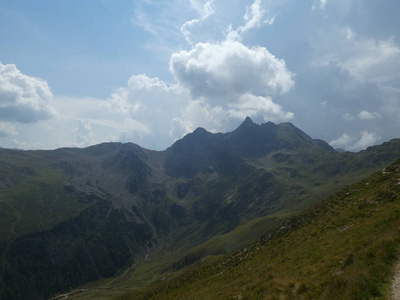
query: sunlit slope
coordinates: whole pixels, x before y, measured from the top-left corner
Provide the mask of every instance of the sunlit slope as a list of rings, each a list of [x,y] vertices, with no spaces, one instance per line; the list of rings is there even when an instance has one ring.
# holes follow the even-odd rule
[[[400,160],[397,160],[393,165],[333,195],[294,218],[281,225],[279,229],[266,234],[260,241],[252,244],[231,255],[226,256],[213,263],[197,263],[177,275],[152,285],[146,293],[131,293],[117,299],[299,299],[386,299],[390,293],[389,288],[394,265],[398,258],[400,243],[399,229],[400,225]]]

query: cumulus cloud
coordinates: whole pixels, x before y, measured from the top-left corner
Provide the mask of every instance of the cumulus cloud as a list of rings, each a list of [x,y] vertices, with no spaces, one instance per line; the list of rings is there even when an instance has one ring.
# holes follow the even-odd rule
[[[0,118],[10,122],[31,123],[36,121],[50,119],[55,113],[55,111],[51,104],[53,99],[53,95],[47,83],[41,79],[28,76],[20,72],[14,64],[7,64],[5,65],[0,62]]]
[[[118,88],[111,96],[105,105],[125,114],[133,114],[146,107],[142,104],[149,104],[153,101],[160,102],[157,104],[162,104],[161,99],[172,90],[163,81],[156,77],[152,79],[144,74],[142,75],[134,75],[130,77],[127,83],[127,86]]]
[[[203,127],[211,131],[225,131],[227,127],[230,120],[229,114],[226,108],[219,106],[212,105],[203,98],[199,99],[190,101],[189,105],[183,110],[180,119],[186,124],[185,127],[191,130],[195,129],[197,127]]]
[[[191,49],[173,53],[170,58],[170,71],[175,80],[175,84],[167,84],[158,78],[151,78],[145,75],[133,75],[128,81],[127,85],[116,90],[104,105],[110,112],[136,122],[131,129],[124,127],[120,140],[136,139],[146,143],[147,138],[158,136],[165,140],[165,136],[173,140],[178,138],[200,126],[212,131],[224,131],[232,129],[232,124],[249,116],[261,121],[285,121],[293,118],[293,113],[285,111],[282,106],[273,102],[272,97],[286,93],[294,86],[294,74],[287,69],[285,61],[274,56],[264,47],[249,47],[237,40],[228,37],[218,42],[206,42],[194,44],[192,40],[192,31],[208,22],[216,12],[213,7],[214,1],[206,1],[190,0],[190,6],[199,16],[183,23],[180,29],[183,36],[190,45]],[[263,1],[256,0],[247,9],[243,19],[245,23],[234,30],[239,35],[267,23],[272,24],[274,20],[265,18],[266,9]],[[148,130],[142,130],[138,124],[146,124]]]
[[[367,131],[363,131],[359,134],[361,135],[359,139],[355,137],[348,135],[350,134],[345,133],[340,137],[338,139],[334,140],[329,143],[332,147],[336,148],[340,148],[351,151],[358,151],[366,148],[375,144],[379,141],[380,137],[375,133]]]
[[[191,112],[196,106],[196,112],[202,116],[202,122],[209,125],[208,129],[213,128],[221,130],[225,126],[232,125],[231,118],[240,119],[250,116],[262,121],[285,121],[293,118],[293,113],[284,111],[281,106],[273,102],[271,96],[280,95],[286,93],[294,86],[294,74],[287,69],[285,61],[277,58],[264,47],[248,47],[238,41],[228,39],[218,43],[198,43],[190,51],[182,51],[172,54],[170,61],[170,69],[178,85],[187,89],[192,99],[189,106],[185,111],[186,119],[183,115],[184,120],[188,120],[187,116],[198,120]],[[211,118],[224,121],[211,122]]]
[[[177,107],[187,104],[188,98],[188,94],[178,86],[174,85],[168,85],[157,77],[151,78],[145,75],[133,75],[128,81],[126,86],[118,88],[107,101],[104,105],[114,111],[122,113],[128,116],[135,116],[135,120],[140,120],[155,121],[147,123],[153,124],[166,118],[172,120],[172,116],[176,114]]]
[[[361,111],[358,115],[358,118],[366,120],[372,120],[378,118],[382,117],[381,116],[380,114],[376,112],[371,112],[373,113],[363,110],[365,111]]]
[[[172,120],[172,126],[169,132],[169,135],[172,137],[176,138],[181,137],[193,131],[194,127],[194,123],[189,120],[182,120],[181,118],[177,117]]]
[[[112,95],[103,105],[107,109],[123,122],[121,140],[126,141],[130,138],[134,138],[133,142],[143,142],[146,147],[151,147],[157,149],[167,146],[174,137],[170,137],[174,118],[180,117],[181,113],[184,109],[189,104],[190,96],[185,90],[176,85],[169,85],[158,78],[151,78],[145,75],[133,75],[128,81],[126,86],[118,88]]]
[[[352,137],[346,133],[345,132],[342,136],[335,140],[333,140],[329,143],[332,147],[337,148],[348,149],[350,144],[351,145],[354,144],[355,139],[356,138]]]
[[[175,53],[171,56],[170,65],[171,72],[178,83],[187,88],[188,88],[193,98],[203,97],[217,101],[237,101],[240,96],[246,93],[250,93],[257,96],[268,96],[288,92],[294,85],[294,76],[286,67],[284,60],[279,59],[272,55],[266,48],[260,47],[247,47],[240,42],[227,40],[217,44],[207,43],[199,43],[191,51],[183,51]]]
[[[361,137],[354,147],[356,150],[359,149],[364,149],[375,144],[380,138],[377,134],[372,132],[366,131],[362,131],[361,133]]]
[[[293,118],[293,112],[285,112],[280,105],[274,103],[270,97],[255,96],[251,94],[245,94],[240,97],[239,102],[229,104],[229,112],[230,116],[241,119],[242,120],[246,118],[246,116],[254,117],[257,119],[262,119],[262,121],[271,121],[276,122],[287,121]]]
[[[273,24],[274,18],[266,18],[267,8],[266,1],[254,0],[243,15],[243,10],[237,12],[243,16],[242,23],[235,30],[231,30],[232,34],[224,37],[222,33],[219,39],[215,40],[215,34],[206,37],[204,29],[212,24],[216,25],[214,16],[228,4],[243,8],[243,3],[217,3],[212,0],[190,0],[190,8],[198,15],[182,23],[180,30],[184,39],[189,43],[191,49],[173,53],[170,58],[170,71],[174,78],[176,84],[167,84],[158,78],[151,78],[145,75],[134,75],[128,81],[127,85],[116,90],[104,105],[110,112],[136,122],[131,129],[125,127],[119,139],[126,140],[130,138],[144,142],[154,136],[165,136],[166,130],[170,139],[176,139],[200,126],[212,131],[222,131],[231,130],[236,124],[248,115],[260,121],[285,121],[293,118],[293,113],[285,111],[282,106],[274,103],[272,97],[286,93],[294,86],[294,74],[287,69],[285,61],[274,56],[264,47],[255,47],[247,46],[240,42],[244,33],[267,24]],[[165,29],[161,29],[160,23],[150,22],[148,18],[142,25],[145,29],[154,34],[173,27],[166,23]],[[154,1],[149,1],[146,5],[151,5],[157,13],[158,9]],[[147,131],[143,131],[136,125],[140,123],[147,126]],[[194,36],[198,40],[202,38],[208,42],[193,43]],[[145,5],[136,11],[137,16],[145,11]],[[227,28],[220,22],[217,27]],[[173,1],[171,6],[176,6],[178,2]],[[167,8],[166,13],[172,11]],[[187,10],[187,5],[182,8]]]
[[[81,145],[106,141],[131,141],[151,149],[163,149],[176,139],[200,126],[212,131],[226,131],[234,129],[245,116],[250,116],[257,122],[271,121],[278,122],[292,120],[296,115],[296,124],[310,135],[327,140],[334,146],[356,151],[373,143],[398,136],[400,121],[400,73],[398,69],[400,61],[400,20],[397,16],[398,0],[376,1],[314,0],[305,5],[302,1],[236,0],[214,0],[166,1],[147,0],[135,2],[133,22],[142,28],[141,36],[142,46],[157,49],[158,61],[168,62],[173,82],[144,75],[134,75],[122,86],[104,100],[87,97],[54,97],[45,81],[21,74],[15,67],[1,65],[0,82],[0,136],[2,140],[29,141],[33,145],[39,138],[39,132],[46,132],[55,141],[63,131],[63,145]],[[51,117],[54,113],[53,104],[59,113],[48,122],[35,122]],[[24,127],[22,122],[34,122]],[[155,70],[150,61],[149,66]]]

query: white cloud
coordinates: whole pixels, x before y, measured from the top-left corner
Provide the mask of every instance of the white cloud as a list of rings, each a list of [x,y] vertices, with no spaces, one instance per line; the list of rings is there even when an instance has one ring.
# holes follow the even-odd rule
[[[278,104],[274,103],[270,97],[255,96],[250,94],[245,94],[240,97],[239,102],[229,104],[229,115],[236,118],[243,120],[248,116],[253,117],[260,118],[264,121],[269,121],[278,122],[287,121],[293,118],[293,113],[283,111],[282,107]]]
[[[176,139],[185,135],[191,132],[195,129],[193,122],[189,120],[183,120],[177,117],[172,120],[172,126],[169,132],[170,136]]]
[[[179,111],[178,107],[182,107],[182,105],[186,105],[189,97],[187,93],[176,85],[169,86],[157,77],[151,78],[145,75],[133,75],[128,81],[127,86],[118,88],[107,101],[104,105],[113,111],[122,113],[128,116],[135,117],[137,120],[152,121],[156,122],[148,122],[153,124],[166,118],[172,120],[171,116],[175,116],[176,112]]]
[[[375,144],[380,138],[377,134],[367,131],[362,131],[361,133],[361,137],[357,143],[354,146],[355,149],[364,149]]]
[[[333,140],[329,143],[332,147],[337,148],[339,148],[348,149],[350,144],[351,145],[354,144],[355,139],[356,138],[352,137],[346,133],[345,132],[342,136],[335,140]]]
[[[263,17],[265,13],[265,12],[262,7],[262,0],[255,0],[253,4],[249,7],[248,7],[245,16],[244,14],[244,19],[246,22],[244,26],[240,26],[237,30],[239,34],[241,34],[251,29],[262,25],[263,23]]]
[[[250,93],[257,96],[268,96],[288,92],[294,85],[294,76],[291,72],[287,70],[284,60],[279,59],[274,56],[266,49],[262,47],[255,47],[249,48],[239,42],[227,40],[217,44],[205,43],[199,43],[192,50],[175,53],[171,56],[170,65],[171,72],[179,84],[189,89],[193,98],[205,97],[214,101],[237,101],[238,97],[246,93]]]
[[[162,144],[158,145],[155,143],[151,144],[151,140],[154,140],[155,136],[159,131],[155,132],[152,132],[149,127],[150,127],[154,124],[144,124],[144,123],[131,118],[127,118],[122,121],[117,123],[117,133],[120,133],[113,139],[116,141],[125,143],[128,142],[133,142],[147,148],[152,148],[156,147],[157,149],[161,148]],[[162,133],[166,135],[166,131]],[[161,137],[160,140],[164,140]]]
[[[287,69],[284,61],[275,57],[263,47],[247,47],[240,42],[227,39],[219,43],[199,43],[191,50],[174,53],[171,57],[170,64],[170,70],[179,85],[186,88],[190,93],[192,100],[189,106],[183,113],[183,121],[196,120],[191,124],[207,124],[206,129],[222,130],[232,123],[232,119],[243,119],[247,116],[254,117],[258,120],[267,121],[285,121],[293,117],[293,113],[284,111],[281,106],[273,102],[271,96],[283,94],[289,91],[294,85],[294,74]],[[201,122],[196,121],[200,118],[193,115],[194,110],[201,118]]]
[[[165,83],[158,78],[151,78],[143,74],[144,75],[134,75],[129,79],[126,87],[118,88],[104,105],[111,107],[113,109],[126,114],[135,114],[142,108],[144,103],[148,104],[152,101],[158,101],[160,105],[164,96],[173,90],[173,88],[169,88],[166,83]]]
[[[190,0],[191,7],[196,10],[199,14],[200,18],[193,19],[189,21],[186,21],[181,27],[181,31],[185,39],[188,43],[192,45],[193,43],[191,40],[191,32],[189,28],[200,24],[209,17],[215,13],[215,12],[212,7],[212,5],[214,1],[212,0],[202,4],[197,1],[193,0]]]
[[[51,104],[53,99],[53,95],[47,83],[42,79],[31,77],[21,73],[14,64],[7,64],[5,65],[0,62],[0,119],[12,122],[29,123],[52,118],[55,114],[55,111]]]
[[[203,127],[211,131],[225,131],[229,126],[230,117],[227,109],[217,105],[212,105],[207,102],[205,98],[201,98],[199,99],[190,101],[189,105],[187,105],[181,114],[180,120],[185,124],[185,128],[191,131],[198,127]]]
[[[398,68],[400,64],[400,48],[393,37],[378,39],[373,38],[359,34],[352,28],[346,25],[341,26],[324,24],[323,32],[314,35],[312,40],[314,51],[317,55],[316,63],[322,65],[327,65],[334,62],[341,66],[344,69],[349,71],[357,80],[364,81],[369,81],[385,85],[389,82],[393,83],[394,78],[400,79]]]
[[[150,33],[153,36],[145,41],[145,47],[157,55],[161,56],[167,60],[171,52],[176,51],[177,47],[182,47],[182,44],[188,43],[191,45],[214,36],[216,24],[218,22],[217,18],[211,20],[210,16],[214,15],[214,0],[192,0],[188,1],[174,0],[165,1],[153,0],[148,0],[144,1],[135,1],[135,12],[132,21],[136,26],[140,27],[146,32]],[[204,30],[204,27],[209,27],[211,30]]]
[[[341,62],[342,66],[349,70],[354,75],[358,78],[361,78],[365,80],[372,80],[380,83],[384,83],[391,79],[393,75],[398,76],[398,67],[400,64],[400,49],[396,44],[392,38],[378,41],[372,39],[360,38],[358,39],[352,39],[353,43],[349,45],[352,49],[352,54],[346,57],[339,57],[339,61]]]
[[[29,143],[15,139],[11,139],[6,145],[7,148],[12,149],[34,150],[41,149],[46,149],[48,148],[47,145],[40,142],[33,143]]]
[[[156,149],[167,147],[176,137],[171,136],[171,132],[179,132],[172,130],[174,118],[179,118],[182,112],[189,103],[190,95],[183,89],[176,85],[168,85],[158,78],[151,78],[145,75],[133,75],[128,81],[127,86],[118,88],[112,95],[103,105],[108,110],[110,114],[109,118],[125,120],[123,125],[120,120],[122,135],[120,136],[123,141],[134,138],[131,142],[140,143],[145,147]],[[181,138],[181,135],[176,138]]]
[[[226,39],[233,41],[240,41],[245,33],[251,30],[251,29],[260,27],[265,24],[272,25],[275,20],[275,16],[269,17],[264,19],[266,12],[265,5],[263,0],[255,0],[251,6],[246,8],[246,12],[243,18],[244,22],[245,20],[245,25],[240,25],[235,31],[232,26],[233,25],[229,25]]]
[[[375,144],[379,141],[380,137],[375,133],[367,131],[362,131],[361,134],[360,132],[361,136],[357,141],[357,138],[351,136],[346,133],[345,133],[340,137],[338,139],[334,140],[329,143],[332,147],[336,148],[340,148],[351,151],[359,151],[364,149]]]
[[[379,113],[375,112],[370,113],[370,112],[363,110],[365,111],[361,111],[358,115],[358,118],[365,120],[370,120],[379,118],[382,116]]]

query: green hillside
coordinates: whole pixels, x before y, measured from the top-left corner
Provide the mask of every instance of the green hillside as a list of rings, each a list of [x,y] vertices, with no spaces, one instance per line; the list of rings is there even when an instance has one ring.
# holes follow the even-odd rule
[[[5,241],[26,233],[40,231],[51,227],[76,215],[81,211],[88,207],[88,204],[74,197],[69,197],[63,188],[63,184],[68,177],[68,174],[58,166],[72,158],[65,155],[61,159],[57,152],[35,151],[20,151],[0,149],[0,242]]]
[[[50,151],[27,151],[0,149],[0,299],[47,299],[91,282],[98,287],[112,280],[127,289],[142,287],[159,278],[214,255],[224,255],[260,238],[262,234],[329,195],[385,166],[400,156],[400,140],[393,140],[357,153],[338,153],[324,141],[313,139],[290,123],[276,124],[270,122],[258,125],[248,118],[233,132],[213,134],[199,127],[164,151],[151,151],[134,144],[106,143],[82,149],[67,148]],[[114,286],[109,284],[108,291]]]
[[[211,263],[199,262],[177,274],[168,276],[164,281],[155,283],[145,291],[129,293],[115,299],[387,299],[390,294],[390,283],[393,275],[394,265],[397,261],[400,248],[400,159],[394,164],[353,185],[346,188],[284,223],[277,229],[266,234],[257,242],[251,244],[232,254],[215,259]]]

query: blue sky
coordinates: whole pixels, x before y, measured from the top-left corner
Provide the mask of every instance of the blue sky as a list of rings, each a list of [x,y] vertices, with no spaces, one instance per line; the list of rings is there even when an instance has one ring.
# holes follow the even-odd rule
[[[313,137],[324,139],[335,147],[356,151],[400,136],[400,21],[398,15],[400,4],[397,0],[303,0],[173,0],[169,1],[151,0],[45,0],[41,1],[1,0],[0,6],[0,146],[8,148],[37,149],[52,149],[62,147],[83,147],[103,142],[133,142],[150,149],[162,150],[199,126],[214,132],[233,131],[248,115],[256,122],[291,122]]]

